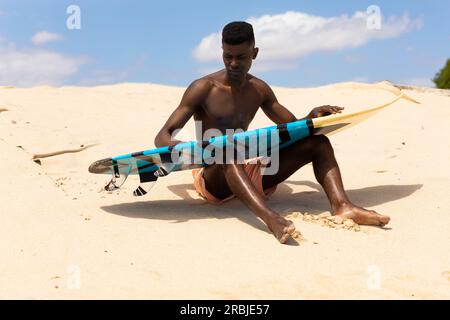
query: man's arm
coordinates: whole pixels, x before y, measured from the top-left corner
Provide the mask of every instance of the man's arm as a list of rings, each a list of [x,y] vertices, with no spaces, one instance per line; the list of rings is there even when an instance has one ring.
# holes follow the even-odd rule
[[[336,106],[325,105],[319,107],[313,108],[307,116],[303,118],[298,119],[286,108],[279,103],[272,89],[265,82],[263,90],[265,98],[261,108],[264,112],[271,120],[277,124],[280,124],[300,120],[311,119],[337,113],[341,113],[344,108]]]
[[[201,106],[209,91],[210,85],[208,81],[204,79],[194,81],[185,92],[179,105],[171,115],[157,135],[154,141],[156,147],[169,146],[173,146],[182,142],[178,140],[172,139],[172,135],[175,130],[183,128],[183,127],[195,112],[199,106]]]
[[[296,121],[298,120],[290,111],[279,103],[272,89],[265,83],[263,83],[263,88],[264,100],[262,105],[262,109],[269,119],[270,119],[277,124],[279,124]]]

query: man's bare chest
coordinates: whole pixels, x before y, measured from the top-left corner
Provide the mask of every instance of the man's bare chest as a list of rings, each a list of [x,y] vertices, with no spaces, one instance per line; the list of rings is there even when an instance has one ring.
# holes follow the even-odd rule
[[[240,128],[246,130],[262,103],[262,98],[258,91],[254,89],[243,90],[240,92],[233,92],[228,89],[217,88],[212,90],[207,97],[202,107],[206,117],[212,122],[217,124],[218,128]]]

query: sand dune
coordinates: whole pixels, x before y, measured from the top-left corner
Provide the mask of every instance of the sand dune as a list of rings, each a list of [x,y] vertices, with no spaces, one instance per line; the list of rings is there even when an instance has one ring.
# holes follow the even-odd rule
[[[87,168],[93,161],[106,157],[153,147],[153,138],[180,99],[185,89],[152,84],[122,84],[96,87],[38,87],[26,89],[0,86],[0,168],[1,172],[0,249],[2,256],[0,279],[0,298],[56,298],[60,299],[103,298],[269,299],[350,298],[450,299],[450,199],[449,142],[450,96],[440,91],[404,87],[404,92],[422,103],[418,106],[402,100],[362,124],[331,137],[349,195],[354,202],[392,216],[387,228],[361,227],[358,232],[320,222],[313,217],[330,211],[325,195],[315,180],[311,166],[306,166],[280,186],[270,200],[270,206],[293,219],[304,240],[292,241],[286,246],[280,245],[259,220],[235,199],[221,208],[206,204],[193,190],[191,172],[179,172],[160,179],[149,195],[139,199],[132,197],[133,182],[114,193],[99,192],[108,177],[89,174]],[[324,104],[341,105],[348,112],[376,106],[390,101],[398,88],[386,83],[376,85],[342,83],[316,88],[273,88],[280,102],[300,117],[308,113],[312,107]],[[259,112],[250,128],[269,125],[270,121]],[[194,139],[194,129],[191,121],[180,135],[182,139]],[[39,158],[41,166],[32,161],[33,154]],[[309,217],[291,212],[308,213]]]

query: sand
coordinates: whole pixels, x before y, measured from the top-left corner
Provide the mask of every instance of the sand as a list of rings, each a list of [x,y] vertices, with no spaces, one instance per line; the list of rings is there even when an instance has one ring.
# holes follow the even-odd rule
[[[87,168],[94,161],[105,157],[152,148],[154,137],[182,96],[184,88],[147,84],[121,84],[95,87],[40,87],[28,88],[0,87],[0,253],[0,298],[51,299],[313,299],[450,299],[450,142],[450,97],[446,92],[428,89],[406,88],[404,92],[419,101],[420,105],[400,101],[361,124],[331,137],[350,198],[358,204],[392,216],[387,228],[361,227],[354,230],[344,221],[321,222],[330,210],[325,196],[314,178],[311,165],[307,165],[281,185],[269,201],[269,205],[293,220],[302,236],[286,245],[279,244],[266,227],[236,199],[221,207],[206,204],[193,190],[191,172],[179,172],[160,179],[149,195],[136,200],[131,193],[136,184],[131,182],[115,193],[98,192],[109,178],[88,173]],[[377,106],[393,99],[393,93],[375,86],[341,83],[317,88],[273,88],[280,102],[300,117],[306,115],[312,107],[324,104],[340,105],[351,111]],[[272,124],[259,112],[250,128]],[[191,121],[181,135],[181,139],[195,138]],[[37,155],[39,164],[32,160]]]

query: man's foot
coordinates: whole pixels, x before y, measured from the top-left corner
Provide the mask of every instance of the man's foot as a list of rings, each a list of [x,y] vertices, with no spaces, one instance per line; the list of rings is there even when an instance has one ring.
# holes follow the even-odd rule
[[[295,226],[293,222],[284,218],[280,216],[272,218],[270,218],[267,222],[267,226],[268,226],[270,230],[279,241],[280,243],[284,244],[289,238],[290,237],[294,235],[296,231]]]
[[[390,217],[383,215],[379,214],[372,210],[367,210],[363,208],[356,206],[352,204],[344,204],[333,213],[337,216],[340,216],[346,219],[352,219],[356,223],[360,225],[366,225],[383,226],[389,223]]]

